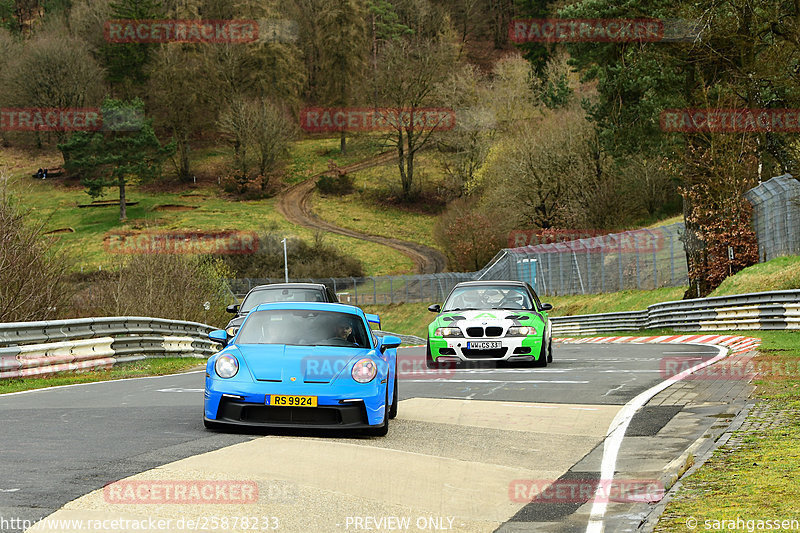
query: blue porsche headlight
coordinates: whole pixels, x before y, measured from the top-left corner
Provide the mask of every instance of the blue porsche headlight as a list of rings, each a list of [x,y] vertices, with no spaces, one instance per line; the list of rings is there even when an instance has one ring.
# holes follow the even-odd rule
[[[215,370],[218,376],[222,378],[232,378],[237,374],[239,367],[238,360],[233,356],[225,354],[218,357],[215,363]]]
[[[359,360],[354,366],[351,373],[354,380],[360,383],[367,383],[374,379],[377,374],[377,367],[375,363],[372,359],[364,358],[366,359]]]

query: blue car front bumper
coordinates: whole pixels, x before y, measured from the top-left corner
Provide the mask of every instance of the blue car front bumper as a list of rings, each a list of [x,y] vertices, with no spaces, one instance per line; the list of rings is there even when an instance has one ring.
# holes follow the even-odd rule
[[[350,384],[334,383],[317,384],[307,383],[272,383],[266,382],[250,383],[243,381],[226,380],[206,376],[203,418],[208,422],[236,425],[282,427],[308,427],[334,429],[364,428],[382,424],[384,420],[386,393],[386,381],[381,381],[377,378],[367,385],[354,382]],[[317,407],[287,407],[266,405],[266,395],[296,395],[317,397]]]

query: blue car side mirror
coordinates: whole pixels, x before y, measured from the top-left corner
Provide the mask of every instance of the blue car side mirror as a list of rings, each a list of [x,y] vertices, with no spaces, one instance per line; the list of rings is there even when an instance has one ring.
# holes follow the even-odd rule
[[[227,340],[228,336],[225,330],[213,330],[208,334],[209,340],[220,343],[224,345],[227,344]]]
[[[387,349],[391,349],[399,347],[401,345],[402,341],[399,337],[393,336],[388,335],[381,338],[381,350],[384,351]]]

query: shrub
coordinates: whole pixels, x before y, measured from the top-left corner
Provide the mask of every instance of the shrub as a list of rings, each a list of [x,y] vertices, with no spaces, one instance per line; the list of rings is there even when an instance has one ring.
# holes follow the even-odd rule
[[[298,238],[290,238],[287,242],[287,251],[290,277],[294,279],[301,278],[353,277],[362,277],[364,273],[362,264],[358,259],[343,253],[333,246],[325,242],[322,233],[316,233],[314,241],[310,244]],[[234,255],[222,256],[221,259],[237,278],[284,278],[284,261],[282,237],[271,229],[262,231],[259,235],[259,249],[257,253],[249,255]]]
[[[353,192],[354,178],[345,171],[338,167],[334,161],[329,161],[329,171],[319,178],[316,185],[320,192],[324,194],[346,195]]]
[[[18,208],[4,186],[0,186],[0,322],[31,321],[53,319],[63,313],[70,296],[66,276],[72,261],[57,245],[55,239],[44,235],[45,221],[30,222],[28,214]]]
[[[206,258],[161,254],[140,254],[126,257],[114,271],[98,273],[90,278],[88,286],[75,297],[75,307],[82,315],[99,316],[140,316],[193,321],[223,327],[230,317],[225,313],[225,306],[233,301],[226,280],[231,274],[223,262]]]
[[[278,184],[279,179],[269,176],[257,176],[252,178],[242,175],[230,176],[223,177],[220,182],[222,189],[227,193],[236,196],[238,200],[255,200],[272,197],[278,192],[279,188]]]
[[[434,229],[434,236],[438,242],[447,253],[450,269],[464,271],[476,271],[486,265],[506,243],[505,232],[497,223],[495,218],[483,212],[471,201],[460,199],[451,203],[446,212],[442,214],[438,220]]]

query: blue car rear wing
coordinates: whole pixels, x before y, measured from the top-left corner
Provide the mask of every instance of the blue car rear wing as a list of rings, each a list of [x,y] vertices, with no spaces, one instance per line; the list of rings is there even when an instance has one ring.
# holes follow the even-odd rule
[[[381,321],[379,316],[375,314],[369,314],[365,313],[367,320],[370,324],[375,324],[378,326],[378,330],[382,329],[381,328]]]

